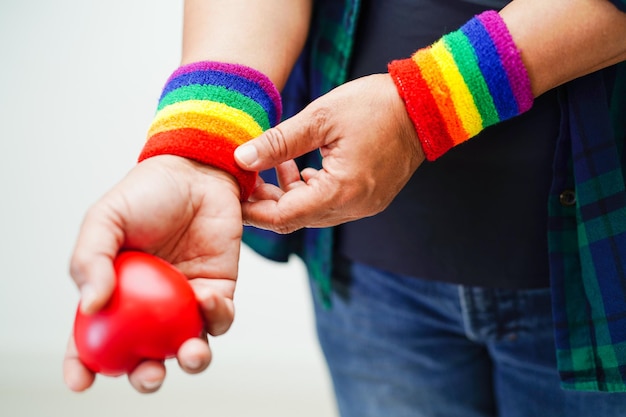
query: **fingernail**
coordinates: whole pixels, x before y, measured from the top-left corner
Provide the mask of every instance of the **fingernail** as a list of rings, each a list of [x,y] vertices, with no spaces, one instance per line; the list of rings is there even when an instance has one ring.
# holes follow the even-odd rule
[[[192,359],[187,360],[185,364],[188,369],[193,370],[197,370],[202,366],[202,362],[200,359],[196,358],[192,358]]]
[[[158,389],[162,384],[162,381],[160,380],[155,380],[153,381],[143,381],[141,384],[144,389],[150,391]]]
[[[86,312],[90,311],[93,304],[96,300],[97,296],[96,292],[93,287],[89,284],[85,284],[80,288],[81,298],[80,303],[82,312]]]
[[[256,148],[252,145],[248,145],[244,144],[235,149],[234,153],[236,158],[241,162],[247,166],[251,166],[258,158],[258,154]]]

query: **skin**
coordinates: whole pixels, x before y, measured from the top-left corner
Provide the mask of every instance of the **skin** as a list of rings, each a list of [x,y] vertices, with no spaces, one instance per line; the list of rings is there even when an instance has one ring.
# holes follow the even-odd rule
[[[121,249],[132,248],[154,254],[174,264],[188,277],[205,316],[207,334],[220,335],[229,329],[234,317],[233,299],[237,275],[242,228],[242,218],[238,184],[230,174],[180,157],[166,155],[150,158],[136,165],[121,182],[116,185],[88,210],[81,226],[70,262],[70,275],[80,290],[82,311],[94,314],[106,304],[114,287],[113,259]],[[209,60],[240,63],[264,72],[279,88],[283,86],[305,40],[311,8],[310,1],[274,0],[255,2],[239,0],[187,0],[185,4],[185,20],[181,63]],[[70,337],[63,366],[65,384],[74,391],[84,391],[92,385],[96,376],[79,361],[72,336]],[[191,339],[181,346],[177,356],[180,367],[191,374],[207,369],[211,359],[211,352],[206,338]],[[157,361],[145,361],[127,376],[131,385],[141,393],[157,391],[165,379],[165,365]],[[265,48],[269,43],[276,48]]]
[[[281,188],[268,184],[259,184],[250,201],[243,205],[243,215],[248,224],[282,233],[288,233],[304,227],[326,227],[377,214],[387,206],[423,161],[424,157],[403,104],[388,74],[377,74],[349,82],[313,102],[300,113],[237,149],[235,155],[241,168],[259,171],[276,167]],[[537,96],[566,82],[626,59],[626,16],[605,0],[515,0],[500,12],[521,54],[529,75],[533,92]],[[300,173],[292,159],[319,148],[323,157],[322,170],[306,168]]]
[[[238,185],[229,174],[174,156],[157,156],[140,163],[126,177],[89,209],[82,224],[70,264],[70,273],[80,290],[83,311],[96,313],[110,297],[114,282],[112,261],[121,248],[135,248],[161,256],[181,269],[188,276],[205,313],[207,334],[220,335],[228,329],[234,317],[233,301],[243,222],[284,233],[305,227],[330,226],[379,213],[395,197],[425,158],[392,79],[386,74],[376,74],[345,84],[312,103],[305,110],[238,149],[236,155],[243,169],[260,170],[276,167],[281,187],[260,183],[249,201],[240,205]],[[501,12],[522,55],[536,96],[567,81],[626,59],[626,16],[605,0],[515,0]],[[269,76],[279,89],[283,87],[306,38],[311,7],[310,0],[186,0],[182,63],[209,60],[239,63],[253,67]],[[177,357],[182,368],[191,373],[203,371],[211,361],[210,349],[205,339],[191,339],[181,347]],[[64,381],[74,391],[84,391],[96,378],[79,361],[71,337],[64,362]],[[165,377],[164,364],[148,360],[128,375],[131,385],[145,394],[159,389]],[[319,148],[324,158],[322,170],[306,168],[300,173],[292,158]]]
[[[207,334],[217,335],[225,333],[234,317],[233,301],[242,228],[238,186],[228,174],[178,157],[166,155],[152,158],[138,165],[114,188],[90,209],[85,217],[71,261],[71,274],[81,291],[83,312],[90,313],[98,311],[108,299],[113,288],[114,279],[112,262],[120,248],[138,248],[166,259],[177,267],[189,278],[205,317]],[[200,372],[208,366],[212,356],[205,338],[188,340],[179,350],[178,358],[182,368],[191,373]],[[86,369],[77,357],[74,341],[70,338],[64,364],[64,378],[68,387],[75,391],[83,391],[93,383],[95,375]],[[164,363],[147,360],[129,375],[130,382],[139,392],[150,392],[159,388],[165,375]],[[212,198],[217,192],[221,197],[221,204],[211,204]]]

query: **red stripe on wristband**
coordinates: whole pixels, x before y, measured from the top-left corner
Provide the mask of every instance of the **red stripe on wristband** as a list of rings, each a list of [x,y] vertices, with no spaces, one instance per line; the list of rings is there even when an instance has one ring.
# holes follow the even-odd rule
[[[234,151],[236,147],[230,138],[212,135],[202,130],[191,128],[182,128],[152,135],[146,142],[141,155],[141,160],[155,156],[165,154],[171,154],[191,159],[223,170],[233,175],[239,184],[242,200],[246,199],[254,189],[257,176],[257,172],[241,170],[234,159]]]
[[[454,143],[448,132],[446,123],[439,112],[437,103],[432,95],[430,87],[422,75],[414,61],[410,59],[395,61],[389,68],[389,72],[398,86],[398,91],[405,103],[406,108],[421,141],[426,158],[431,161],[451,148]]]

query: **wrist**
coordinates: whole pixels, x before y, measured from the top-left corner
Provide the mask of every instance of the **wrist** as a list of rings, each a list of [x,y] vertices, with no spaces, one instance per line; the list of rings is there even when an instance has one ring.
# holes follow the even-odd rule
[[[417,51],[410,59],[394,61],[389,64],[389,71],[403,100],[428,160],[435,160],[453,147],[473,137],[486,127],[523,113],[532,106],[533,97],[527,72],[516,47],[503,21],[496,12],[489,11],[475,17],[458,30],[445,36],[430,46]]]
[[[224,192],[232,193],[235,198],[240,199],[241,191],[238,180],[231,174],[224,170],[192,159],[171,154],[160,154],[143,160],[138,163],[137,167],[150,170],[164,172],[168,173],[166,177],[175,178],[177,183],[186,184],[190,187],[204,187],[209,180],[214,182],[217,181],[223,184],[220,195]]]

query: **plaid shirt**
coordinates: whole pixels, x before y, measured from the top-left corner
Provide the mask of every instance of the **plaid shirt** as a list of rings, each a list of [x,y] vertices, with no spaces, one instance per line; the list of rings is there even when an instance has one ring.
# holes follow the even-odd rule
[[[548,233],[554,320],[558,365],[563,387],[568,389],[616,392],[626,392],[626,192],[624,170],[626,154],[626,62],[575,80],[559,88],[562,115],[560,136],[557,143],[552,188],[548,203],[549,213]],[[283,93],[285,118],[295,114],[310,101],[344,82],[350,57],[360,2],[356,0],[317,0],[309,40]],[[333,246],[333,228],[305,229],[286,236],[246,227],[243,241],[260,254],[272,260],[287,261],[292,252],[303,259],[324,300],[329,301]],[[303,156],[303,165],[320,166],[319,154]],[[626,0],[609,0],[622,11],[626,13]],[[275,181],[274,173],[269,171],[262,174],[267,181]]]

